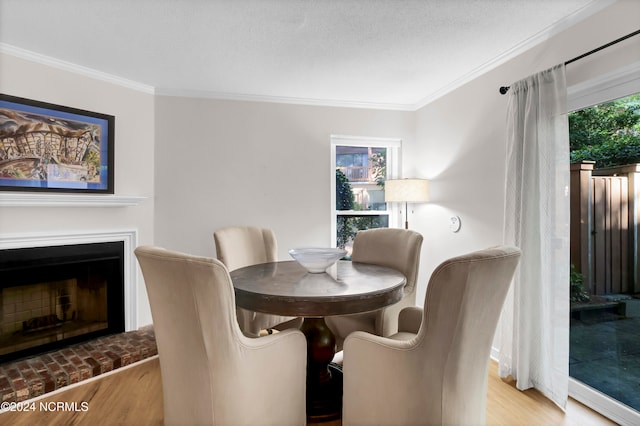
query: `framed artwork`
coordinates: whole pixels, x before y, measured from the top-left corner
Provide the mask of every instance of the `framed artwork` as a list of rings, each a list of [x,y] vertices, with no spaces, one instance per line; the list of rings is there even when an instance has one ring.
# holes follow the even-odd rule
[[[114,116],[0,94],[0,190],[100,193],[114,194]]]

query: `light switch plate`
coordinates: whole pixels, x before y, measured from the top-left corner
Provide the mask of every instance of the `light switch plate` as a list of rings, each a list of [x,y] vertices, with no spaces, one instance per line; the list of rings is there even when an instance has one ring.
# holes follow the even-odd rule
[[[459,217],[460,216],[454,216],[450,218],[450,230],[455,233],[459,232],[461,228],[461,221]]]

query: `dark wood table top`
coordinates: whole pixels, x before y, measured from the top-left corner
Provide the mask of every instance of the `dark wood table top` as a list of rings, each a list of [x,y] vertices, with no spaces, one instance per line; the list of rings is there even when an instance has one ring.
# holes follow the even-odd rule
[[[230,272],[235,291],[237,305],[243,308],[260,312],[290,316],[311,317],[320,317],[364,312],[378,309],[401,300],[406,279],[403,274],[393,269],[381,266],[340,260],[324,273],[316,274],[309,273],[295,261],[281,261],[250,266]]]

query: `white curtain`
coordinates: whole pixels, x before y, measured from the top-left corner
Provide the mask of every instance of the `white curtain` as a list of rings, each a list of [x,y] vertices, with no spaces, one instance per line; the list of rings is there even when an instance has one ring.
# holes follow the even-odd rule
[[[535,387],[564,410],[568,395],[569,324],[569,141],[565,71],[564,64],[512,84],[508,93],[508,119],[505,216],[505,243],[520,247],[523,252],[520,265],[502,312],[500,331],[499,373],[501,377],[513,376],[519,390]]]

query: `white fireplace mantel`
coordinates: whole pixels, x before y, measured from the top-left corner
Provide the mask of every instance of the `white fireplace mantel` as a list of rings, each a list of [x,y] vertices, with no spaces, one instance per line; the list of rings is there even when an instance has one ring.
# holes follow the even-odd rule
[[[147,198],[138,196],[128,196],[101,194],[84,194],[66,193],[60,194],[42,193],[0,192],[0,207],[118,207],[135,206],[143,202]]]

